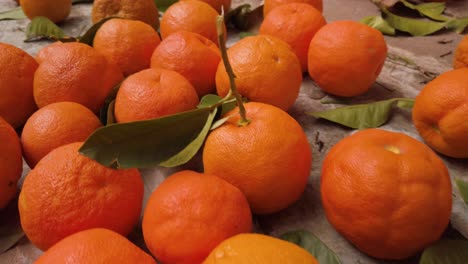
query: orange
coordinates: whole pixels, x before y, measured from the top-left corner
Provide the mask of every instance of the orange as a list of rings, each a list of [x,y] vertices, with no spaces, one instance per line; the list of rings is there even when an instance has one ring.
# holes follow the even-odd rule
[[[216,25],[217,17],[219,14],[213,7],[203,1],[193,0],[186,0],[182,1],[179,1],[170,6],[162,16],[160,28],[162,38],[164,39],[171,34],[182,30],[197,33],[209,39],[214,43],[218,44],[218,39]]]
[[[208,4],[214,8],[220,15],[222,11],[222,9],[223,9],[226,15],[229,10],[230,10],[231,4],[231,0],[200,0],[198,1],[202,1]]]
[[[208,135],[203,151],[203,162],[205,173],[216,175],[238,187],[246,196],[254,213],[261,214],[274,213],[287,207],[299,199],[305,188],[311,170],[312,154],[307,138],[302,128],[295,119],[280,109],[266,104],[252,102],[245,105],[250,124],[243,126],[238,125],[239,117],[237,108],[226,114],[226,116],[232,116],[228,121]]]
[[[461,40],[457,46],[456,51],[455,49],[454,60],[453,65],[454,69],[468,67],[468,35]]]
[[[46,155],[26,177],[20,194],[18,203],[21,225],[26,235],[35,246],[42,250],[46,250],[62,239],[77,232],[92,228],[102,227],[115,231],[123,235],[129,234],[139,219],[142,204],[144,188],[140,173],[137,169],[117,170],[105,167],[79,153],[82,142],[77,142],[57,148]]]
[[[94,0],[92,11],[92,21],[94,24],[97,23],[103,19],[109,17],[116,17],[128,19],[139,20],[146,23],[150,25],[156,30],[159,26],[159,12],[156,5],[154,0],[137,0],[139,1],[131,0]]]
[[[107,60],[119,66],[122,72],[126,76],[150,67],[151,56],[154,50],[160,42],[160,38],[157,32],[149,25],[140,21],[124,19],[111,19],[102,25],[97,32],[94,39],[93,46],[96,50],[106,57]]]
[[[199,98],[215,90],[215,76],[217,67],[221,59],[220,51],[214,43],[208,39],[198,34],[185,31],[179,31],[165,38],[152,54],[151,63],[151,68],[158,67],[176,71],[189,80],[196,90]]]
[[[247,200],[240,190],[227,182],[213,175],[202,174],[191,171],[181,171],[170,176],[157,187],[151,195],[145,210],[142,224],[144,240],[151,251],[157,259],[163,263],[186,263],[199,264],[207,257],[211,250],[224,240],[239,233],[250,232],[252,228],[251,214]]]
[[[322,164],[321,187],[321,197],[327,218],[334,228],[358,248],[370,256],[383,259],[404,259],[414,255],[439,239],[449,222],[452,204],[451,182],[447,169],[443,162],[432,150],[422,143],[404,134],[376,129],[369,129],[360,131],[343,139],[331,148]]]
[[[335,95],[349,97],[359,95],[364,93],[370,88],[377,78],[384,64],[387,52],[387,47],[385,41],[381,32],[366,25],[353,21],[335,21],[324,26],[317,32],[310,43],[308,54],[308,70],[311,77],[325,92]]]
[[[31,116],[26,123],[22,131],[21,140],[25,159],[30,167],[32,168],[47,154],[52,150],[60,146],[79,141],[84,141],[98,128],[102,125],[99,119],[87,108],[77,103],[69,102],[58,102],[46,106],[40,109]]]
[[[203,264],[289,264],[318,264],[318,261],[309,253],[304,249],[295,244],[272,237],[260,234],[239,234],[224,241],[213,250]]]
[[[106,60],[106,58],[88,45],[76,42],[60,43],[47,46],[39,51],[37,56],[40,63],[34,77],[34,96],[36,103],[40,108],[55,102],[70,101],[79,103],[89,108],[96,113],[104,103],[105,99],[114,86],[124,79],[122,74],[116,65]]]
[[[322,12],[323,10],[323,1],[321,0],[265,0],[264,3],[263,11],[264,17],[266,17],[270,11],[277,7],[281,5],[292,3],[304,3],[310,5],[314,7],[319,11]]]
[[[278,38],[289,44],[299,59],[301,64],[302,71],[307,72],[308,55],[307,57],[310,42],[317,31],[327,23],[319,11],[310,5],[302,3],[292,3],[279,6],[268,13],[261,25],[259,32],[262,34],[267,34]]]
[[[292,106],[297,99],[302,82],[302,72],[300,62],[288,44],[281,40],[271,36],[263,35],[247,37],[234,44],[228,51],[228,57],[231,65],[236,76],[235,82],[239,93],[248,98],[249,100],[273,105],[286,111]],[[216,85],[217,93],[223,97],[229,92],[230,86],[229,79],[224,64],[221,62],[218,67],[216,74]]]
[[[420,135],[428,145],[437,151],[445,155],[456,158],[468,158],[468,68],[461,68],[444,73],[427,84],[416,98],[413,110],[413,122]]]
[[[14,197],[17,192],[17,183],[22,173],[22,156],[21,145],[18,136],[13,128],[0,116],[0,172],[0,209],[4,209],[7,205]]]
[[[0,42],[0,115],[15,128],[20,126],[25,123],[27,119],[35,110],[37,108],[33,96],[33,84],[34,74],[38,66],[37,62],[28,54],[22,50],[14,46]]]
[[[23,11],[28,18],[32,20],[34,17],[41,16],[47,17],[47,18],[56,23],[65,20],[69,15],[71,10],[72,2],[71,0],[21,0],[21,7]]]
[[[127,78],[122,84],[117,94],[114,111],[117,122],[127,122],[157,118],[162,116],[174,114],[185,111],[195,109],[198,104],[199,100],[195,89],[186,78],[176,72],[159,68],[152,68],[134,74]]]
[[[127,239],[119,234],[110,230],[101,228],[95,228],[76,233],[65,238],[46,251],[40,258],[36,260],[35,264],[51,264],[74,263],[82,263],[105,264],[109,263],[118,264],[134,263],[143,264],[156,264],[155,260],[142,250],[133,244]]]

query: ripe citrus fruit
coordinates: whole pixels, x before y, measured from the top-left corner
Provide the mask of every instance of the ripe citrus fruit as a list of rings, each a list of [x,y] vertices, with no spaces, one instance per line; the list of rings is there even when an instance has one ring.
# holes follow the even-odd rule
[[[124,235],[129,234],[138,220],[140,215],[143,197],[143,182],[137,169],[117,170],[105,167],[79,153],[82,142],[77,142],[57,148],[46,155],[26,177],[19,198],[18,204],[20,215],[21,225],[26,235],[35,246],[42,250],[46,250],[62,239],[77,232],[92,228],[100,227],[110,229]]]
[[[261,25],[260,30],[260,34],[267,34],[278,38],[289,44],[299,59],[301,64],[302,71],[307,72],[308,54],[307,56],[310,42],[317,31],[326,24],[325,18],[322,15],[315,7],[302,3],[292,3],[279,6],[268,13]]]
[[[226,116],[232,116],[228,121],[208,135],[203,151],[203,165],[206,173],[219,176],[239,188],[246,196],[254,213],[261,214],[274,213],[287,207],[300,198],[305,188],[311,170],[312,154],[307,138],[301,126],[290,115],[278,108],[265,104],[252,102],[245,105],[250,124],[243,126],[238,125],[239,117],[237,108],[226,114]]]
[[[264,17],[266,17],[270,11],[277,7],[281,5],[292,3],[303,3],[308,4],[312,6],[322,13],[323,9],[323,1],[321,0],[265,0],[264,3],[263,11]]]
[[[18,136],[13,128],[0,116],[0,172],[0,209],[5,208],[15,195],[17,191],[17,183],[22,173],[22,156],[21,145]]]
[[[317,32],[310,43],[308,54],[308,70],[311,77],[325,92],[335,95],[349,97],[365,93],[370,88],[377,78],[384,64],[387,52],[387,47],[384,39],[382,33],[375,29],[363,24],[353,21],[335,21],[324,26]]]
[[[204,264],[283,264],[318,264],[318,261],[308,252],[295,244],[269,236],[258,234],[239,234],[224,241],[214,249],[203,263]]]
[[[15,128],[20,126],[25,123],[27,119],[35,110],[37,108],[33,96],[33,86],[34,74],[38,66],[37,62],[28,54],[22,50],[14,46],[0,42],[0,115]]]
[[[141,264],[156,264],[155,260],[149,255],[121,235],[108,229],[99,228],[95,228],[76,233],[65,238],[46,251],[34,264],[74,263],[107,264],[109,263],[118,264],[136,263]]]
[[[460,68],[468,67],[468,36],[467,34],[460,42],[457,47],[455,51],[454,57],[454,61],[453,66],[455,69]]]
[[[114,64],[106,60],[106,58],[88,45],[76,42],[69,42],[49,45],[39,51],[38,55],[39,66],[34,77],[34,97],[37,105],[40,107],[56,102],[65,101],[70,101],[79,103],[89,108],[96,113],[104,103],[105,99],[114,86],[122,80],[123,76],[119,68]]]
[[[170,176],[160,185],[155,190],[151,195],[145,210],[142,224],[144,239],[148,247],[157,259],[163,263],[201,263],[216,246],[225,239],[237,234],[251,231],[252,225],[251,214],[247,200],[239,189],[218,177],[211,175],[198,173],[191,171],[181,171]]]
[[[185,31],[180,31],[170,35],[161,42],[152,55],[151,62],[151,67],[159,67],[175,71],[187,78],[197,91],[199,98],[215,90],[215,76],[217,67],[221,59],[220,51],[214,43],[208,39],[198,34]]]
[[[93,46],[96,50],[105,56],[107,60],[119,66],[122,72],[126,76],[150,67],[151,56],[154,50],[160,42],[160,38],[157,32],[149,25],[140,21],[125,19],[111,19],[102,25],[97,32],[94,39]]]
[[[225,14],[230,10],[231,4],[231,0],[199,0],[208,4],[214,8],[220,15],[223,9],[225,13]]]
[[[468,158],[468,68],[461,68],[444,73],[426,85],[416,98],[413,110],[413,122],[420,135],[428,145],[437,151],[445,155],[456,158]]]
[[[451,184],[447,169],[443,162],[432,150],[422,143],[404,134],[375,129],[363,130],[341,140],[329,151],[322,165],[321,194],[326,216],[335,229],[362,251],[373,257],[385,259],[404,259],[414,255],[432,243],[439,239],[449,222],[452,204]]]
[[[60,22],[66,19],[70,13],[72,4],[72,0],[39,0],[41,1],[33,0],[21,0],[20,4],[23,11],[28,18],[32,20],[33,18],[38,16],[42,16],[46,17],[55,23]]]
[[[258,35],[260,36],[247,37],[236,43],[227,51],[230,63],[236,76],[235,82],[237,87],[238,92],[252,101],[270,104],[280,108],[286,111],[292,106],[297,99],[302,81],[302,74],[300,62],[297,57],[288,45],[283,41],[274,37],[265,35]],[[224,64],[220,62],[216,74],[216,85],[217,93],[223,97],[229,92],[230,86],[229,79]]]
[[[29,166],[32,168],[47,154],[52,150],[60,146],[79,141],[84,141],[98,128],[102,125],[99,119],[87,108],[77,103],[69,102],[58,102],[46,106],[40,109],[31,116],[26,123],[22,131],[21,140],[25,159]]]
[[[92,20],[94,24],[98,23],[100,21],[105,18],[110,17],[116,17],[128,19],[139,20],[146,23],[150,25],[155,29],[159,29],[159,12],[156,5],[154,0],[140,0],[136,1],[132,0],[94,0],[92,11]]]
[[[122,84],[117,94],[114,111],[117,122],[127,122],[157,118],[163,116],[190,110],[195,109],[198,104],[199,100],[195,89],[186,78],[174,71],[160,68],[150,68],[134,74],[128,77]]]

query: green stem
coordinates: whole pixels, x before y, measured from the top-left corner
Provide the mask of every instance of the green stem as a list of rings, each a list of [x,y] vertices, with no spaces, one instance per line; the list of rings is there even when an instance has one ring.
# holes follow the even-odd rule
[[[238,123],[239,126],[246,126],[251,122],[247,118],[246,110],[243,104],[242,97],[237,90],[235,82],[236,77],[231,66],[229,62],[228,57],[225,39],[224,32],[224,17],[222,13],[221,15],[217,17],[217,24],[216,22],[217,30],[219,47],[221,52],[221,56],[229,78],[230,86],[229,91],[227,95],[224,99],[230,98],[233,94],[236,99],[239,109],[240,119]]]

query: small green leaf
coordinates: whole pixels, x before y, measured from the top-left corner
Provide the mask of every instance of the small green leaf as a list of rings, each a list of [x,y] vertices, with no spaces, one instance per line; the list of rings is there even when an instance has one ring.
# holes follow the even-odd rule
[[[459,18],[461,19],[456,19],[450,20],[447,24],[447,28],[454,31],[459,34],[463,33],[468,25],[468,18]]]
[[[26,16],[22,10],[21,7],[17,7],[10,10],[2,12],[0,12],[0,20],[14,20],[25,19],[26,17]]]
[[[468,240],[440,240],[433,245],[425,249],[420,259],[419,264],[464,264],[468,263]]]
[[[399,1],[405,5],[406,7],[416,11],[422,16],[424,16],[437,21],[442,21],[444,22],[450,20],[450,18],[442,15],[446,7],[445,3],[441,2],[424,3],[415,5],[405,0],[401,0]]]
[[[231,116],[227,116],[220,119],[213,123],[210,129],[210,130],[214,130],[222,125],[232,117],[232,114]]]
[[[414,103],[414,99],[398,98],[364,104],[353,105],[319,112],[313,112],[308,114],[318,118],[323,118],[328,120],[354,129],[375,128],[380,126],[387,122],[391,113],[392,106],[396,104],[399,108],[410,108]]]
[[[147,168],[157,166],[173,157],[182,151],[204,131],[208,120],[211,118],[212,112],[209,108],[203,108],[154,119],[136,122],[113,124],[100,128],[93,133],[87,140],[79,151],[86,156],[106,166],[110,166],[117,165],[123,168]]]
[[[445,28],[447,24],[446,22],[437,22],[429,20],[425,20],[409,18],[396,15],[384,8],[381,8],[381,10],[385,15],[384,19],[394,28],[400,31],[407,32],[414,36],[425,36],[436,32]]]
[[[21,228],[18,209],[17,199],[13,200],[5,209],[0,210],[0,254],[6,251],[16,244],[24,235],[24,233]]]
[[[165,12],[170,6],[178,1],[179,0],[154,0],[157,7],[160,12]]]
[[[455,177],[455,181],[457,185],[457,186],[462,197],[466,204],[467,203],[468,205],[468,182],[463,181],[462,179],[456,178]]]
[[[310,253],[317,259],[320,264],[340,264],[342,263],[338,256],[329,248],[318,238],[314,235],[308,231],[304,230],[299,230],[295,231],[291,231],[284,234],[279,237],[282,239],[294,243],[305,249]]]
[[[39,40],[46,39],[55,40],[74,41],[75,39],[71,37],[66,36],[62,29],[46,17],[39,17],[34,18],[28,25],[26,31],[26,38],[25,42],[29,42]]]
[[[197,106],[197,108],[208,108],[214,105],[223,99],[220,96],[212,94],[208,94],[203,97],[202,98]]]
[[[101,20],[86,31],[84,35],[78,38],[79,40],[79,42],[86,44],[90,46],[93,46],[94,36],[95,38],[96,33],[103,24],[109,20],[115,18],[119,18],[117,17],[108,17]]]
[[[113,87],[111,91],[106,98],[105,101],[104,105],[100,110],[99,116],[102,124],[105,125],[113,123],[115,123],[114,113],[113,110],[117,94],[121,86],[122,82],[120,82],[120,83]],[[111,121],[110,123],[108,122]]]
[[[370,16],[361,20],[361,23],[363,23],[369,26],[378,30],[384,34],[389,35],[395,35],[395,28],[394,28],[386,21],[380,16]]]

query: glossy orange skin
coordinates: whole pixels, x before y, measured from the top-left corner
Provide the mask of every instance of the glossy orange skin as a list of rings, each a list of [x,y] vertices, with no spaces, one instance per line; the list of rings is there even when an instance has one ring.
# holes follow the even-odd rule
[[[264,35],[257,35],[259,36],[247,37],[242,39],[227,50],[230,63],[236,76],[235,80],[237,89],[240,94],[252,101],[270,104],[285,110],[289,109],[297,99],[302,81],[302,72],[299,60],[288,44],[281,40],[272,36]],[[218,95],[224,97],[228,92],[230,87],[229,79],[224,64],[220,61],[216,74],[216,87]]]
[[[157,187],[151,195],[145,210],[142,224],[144,237],[146,244],[155,257],[163,263],[173,263],[198,264],[202,262],[212,250],[222,241],[236,234],[250,232],[252,228],[251,212],[247,200],[239,189],[218,177],[207,174],[202,174],[191,171],[181,171],[170,176]]]
[[[264,17],[266,17],[270,11],[279,6],[291,3],[303,3],[308,4],[312,6],[322,13],[323,9],[323,1],[321,0],[265,0],[264,2],[264,6],[263,11]]]
[[[214,8],[204,1],[192,0],[185,0],[183,1],[179,1],[170,6],[163,15],[161,19],[160,31],[163,39],[167,38],[171,34],[182,30],[197,33],[207,38],[217,45],[218,43],[218,39],[216,25],[216,21],[219,14]],[[226,37],[226,30],[224,30],[225,34]]]
[[[22,131],[21,139],[25,159],[31,169],[47,154],[52,150],[60,146],[79,141],[84,141],[98,128],[102,126],[101,122],[93,112],[87,108],[77,103],[69,102],[58,102],[46,106],[40,109],[31,116],[26,123]]]
[[[38,16],[42,16],[46,17],[55,23],[60,22],[64,20],[69,16],[71,9],[72,4],[71,0],[22,0],[20,4],[23,11],[28,18],[32,20],[33,18]]]
[[[195,89],[186,78],[174,71],[158,68],[150,68],[132,75],[123,82],[117,94],[114,111],[117,122],[127,122],[150,119],[156,118],[181,112],[195,109],[199,102],[199,99]]]
[[[324,26],[317,32],[310,43],[308,54],[308,70],[311,77],[325,92],[339,96],[350,97],[362,94],[369,90],[382,70],[387,54],[387,47],[385,41],[381,32],[366,25],[353,21],[335,21]]]
[[[404,134],[376,129],[366,129],[340,140],[328,153],[322,165],[321,188],[321,196],[327,218],[334,228],[359,249],[370,256],[383,259],[404,259],[416,254],[439,239],[449,222],[452,204],[451,181],[446,167],[443,162],[432,150],[422,143]]]
[[[105,167],[79,153],[82,142],[76,142],[55,149],[45,156],[27,176],[21,191],[18,204],[20,215],[21,225],[26,235],[35,246],[42,250],[46,250],[62,239],[77,232],[92,228],[106,228],[127,236],[139,219],[142,205],[144,186],[138,169],[116,170]]]
[[[101,228],[95,228],[79,232],[69,236],[59,242],[46,251],[40,258],[36,260],[35,264],[69,264],[82,263],[105,264],[109,263],[118,264],[136,263],[141,264],[156,264],[156,261],[149,255],[132,243],[126,238],[119,234],[110,230]]]
[[[124,76],[127,76],[150,67],[151,56],[154,50],[161,41],[159,35],[152,27],[145,23],[137,20],[119,19],[111,19],[103,24],[97,32],[94,39],[93,47],[109,61],[119,66]]]
[[[27,118],[37,109],[33,96],[33,84],[34,74],[39,64],[28,54],[24,51],[12,45],[0,42],[0,115],[15,128],[19,127],[26,122]]]
[[[416,98],[413,110],[413,122],[420,135],[428,145],[437,151],[445,155],[456,158],[468,158],[468,68],[461,68],[444,73],[427,84]]]
[[[455,49],[454,60],[453,65],[454,69],[463,68],[468,67],[468,36],[465,36],[460,42],[457,46],[456,51]]]
[[[202,1],[208,4],[214,8],[220,15],[222,11],[223,8],[225,14],[230,10],[231,4],[231,0],[200,0],[198,1]],[[184,1],[186,0],[181,0]]]
[[[159,12],[154,0],[137,0],[139,1],[131,0],[94,0],[93,4],[92,15],[92,20],[94,25],[106,17],[116,17],[128,19],[138,20],[146,23],[150,25],[155,29],[159,29]]]
[[[70,101],[79,103],[89,108],[96,113],[104,103],[105,99],[114,86],[123,80],[123,76],[118,66],[106,60],[104,56],[88,45],[76,42],[70,42],[68,43],[57,43],[47,46],[40,50],[37,56],[40,64],[34,76],[34,96],[36,103],[40,108],[52,103],[64,101]]]
[[[155,50],[151,59],[151,68],[159,67],[175,71],[187,78],[197,91],[197,93],[200,98],[204,95],[211,93],[215,90],[215,76],[217,67],[221,59],[220,51],[214,43],[208,39],[198,34],[186,31],[179,31],[165,38]]]
[[[270,35],[278,38],[289,44],[294,52],[300,60],[302,71],[307,73],[308,61],[308,52],[310,42],[317,31],[326,24],[325,18],[322,15],[317,9],[310,5],[302,3],[291,3],[289,4],[281,5],[269,12],[262,23],[259,32],[262,34]]]
[[[259,214],[269,214],[284,209],[299,199],[305,189],[311,168],[312,154],[307,138],[301,126],[290,116],[279,108],[266,104],[251,102],[246,104],[247,118],[251,120],[250,124],[243,126],[238,125],[239,117],[237,108],[226,114],[226,116],[232,116],[226,123],[211,132],[206,139],[203,151],[203,163],[205,172],[219,176],[242,190],[246,196],[254,213]]]
[[[21,145],[17,134],[11,125],[8,123],[0,116],[0,172],[0,210],[6,207],[8,204],[14,197],[17,192],[17,183],[22,173],[23,168],[22,165],[22,156]]]

